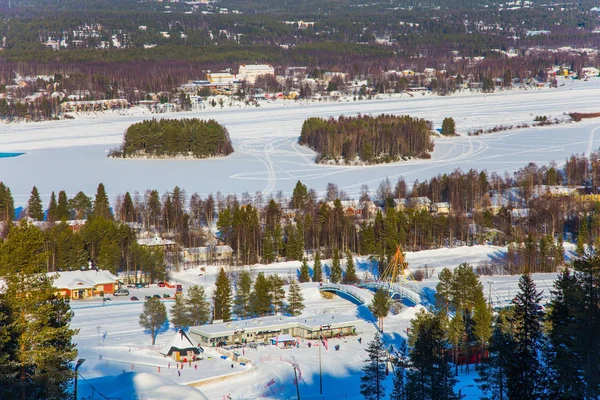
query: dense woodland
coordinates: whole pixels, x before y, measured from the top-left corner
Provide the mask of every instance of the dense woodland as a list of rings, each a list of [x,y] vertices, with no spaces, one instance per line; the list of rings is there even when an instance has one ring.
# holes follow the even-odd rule
[[[436,305],[427,311],[423,309],[417,313],[408,330],[408,342],[398,349],[386,348],[378,334],[366,349],[369,355],[363,370],[361,392],[367,400],[384,399],[387,394],[381,384],[386,378],[386,360],[389,351],[394,361],[393,386],[390,398],[396,400],[408,400],[461,399],[456,391],[458,369],[467,374],[474,368],[477,373],[476,384],[483,393],[485,399],[517,399],[521,400],[560,399],[579,399],[592,400],[600,397],[600,341],[597,332],[600,315],[600,259],[595,249],[591,253],[573,262],[571,268],[560,272],[551,291],[550,304],[541,304],[542,294],[529,274],[522,275],[519,281],[519,290],[508,308],[493,310],[472,267],[466,263],[452,270],[445,269],[439,273],[440,281],[436,288]],[[385,302],[375,310],[387,313]]]
[[[406,251],[489,243],[508,247],[507,257],[475,266],[480,274],[536,272],[553,272],[564,263],[564,241],[576,242],[578,254],[584,254],[587,247],[600,245],[600,206],[596,197],[552,195],[538,185],[597,186],[600,178],[596,153],[589,160],[583,156],[574,156],[566,160],[564,168],[527,166],[510,176],[489,175],[484,171],[455,172],[438,176],[424,182],[414,182],[411,190],[402,178],[394,184],[386,179],[372,192],[366,185],[354,206],[362,213],[347,213],[343,202],[349,197],[333,183],[322,196],[299,181],[290,199],[279,193],[269,198],[245,193],[240,197],[218,193],[202,197],[195,193],[189,195],[179,187],[160,195],[157,190],[117,196],[111,209],[103,185],[99,185],[95,200],[80,192],[71,199],[62,191],[51,197],[48,205],[43,205],[36,187],[32,191],[28,206],[19,216],[41,221],[34,226],[21,221],[12,227],[15,209],[10,189],[0,183],[0,221],[3,240],[0,244],[0,264],[4,270],[20,268],[20,264],[11,260],[28,260],[34,256],[40,271],[78,269],[89,261],[111,271],[142,271],[151,280],[163,278],[165,272],[158,260],[168,260],[170,265],[179,265],[177,254],[156,254],[135,243],[136,231],[151,232],[177,241],[181,247],[199,247],[214,239],[209,228],[216,224],[220,242],[231,246],[234,251],[233,264],[240,265],[317,257],[332,258],[336,251],[371,256],[383,266],[395,252],[398,244]],[[410,208],[397,211],[395,199],[415,199],[425,195],[435,202],[449,202],[451,211],[448,215]],[[68,227],[67,221],[88,217],[87,222],[77,233]],[[512,211],[527,209],[526,214]]]
[[[109,156],[126,158],[145,157],[174,157],[181,156],[199,158],[226,156],[232,153],[233,149],[227,129],[214,120],[205,121],[196,118],[188,119],[174,119],[146,120],[129,126],[124,135],[123,143],[120,149],[112,151]]]
[[[346,163],[362,162],[368,164],[397,161],[401,159],[416,158],[430,158],[429,152],[433,150],[433,142],[430,137],[432,126],[431,122],[421,119],[404,116],[382,115],[375,117],[358,115],[358,117],[347,117],[341,116],[337,119],[308,118],[303,124],[299,143],[308,146],[317,152],[316,162],[322,162],[342,160]]]
[[[0,60],[0,98],[0,119],[50,119],[59,116],[58,98],[24,99],[30,94],[49,89],[62,92],[89,91],[84,100],[120,97],[132,102],[145,99],[148,94],[159,93],[168,100],[178,99],[177,87],[191,79],[203,79],[207,71],[234,69],[241,63],[270,63],[276,67],[276,74],[284,76],[286,67],[305,66],[309,77],[319,79],[324,71],[344,72],[349,80],[370,80],[366,92],[404,91],[409,86],[423,86],[443,96],[461,90],[466,81],[478,90],[491,91],[535,78],[546,80],[545,68],[561,64],[578,73],[585,66],[598,66],[598,58],[588,50],[600,47],[600,36],[594,32],[600,22],[592,2],[567,2],[555,7],[542,2],[518,9],[489,2],[447,2],[441,5],[428,2],[410,5],[406,2],[373,4],[367,7],[350,0],[322,2],[316,7],[298,3],[223,1],[216,5],[190,5],[186,3],[170,3],[168,12],[157,2],[112,2],[54,2],[12,0],[12,8],[6,8],[6,1],[0,5],[0,33],[2,53]],[[430,67],[438,71],[435,77],[388,75],[388,71],[409,69],[419,72]],[[24,87],[11,88],[17,76],[50,76]],[[271,91],[303,89],[300,85],[279,82]],[[67,44],[54,51],[43,45],[49,38]],[[293,21],[311,21],[315,24],[302,28]],[[531,31],[548,30],[543,34],[527,34]],[[511,57],[504,53],[512,49]]]

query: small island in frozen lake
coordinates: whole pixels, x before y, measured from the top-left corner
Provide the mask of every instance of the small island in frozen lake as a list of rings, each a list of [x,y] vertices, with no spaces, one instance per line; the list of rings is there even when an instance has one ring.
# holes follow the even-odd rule
[[[304,121],[299,142],[317,152],[316,162],[320,163],[371,164],[387,163],[416,158],[430,158],[430,153],[433,149],[433,143],[430,136],[432,128],[431,122],[421,119],[408,116],[382,115],[375,117],[360,115],[356,117],[347,117],[341,116],[337,119],[310,118]]]
[[[155,119],[143,121],[129,126],[125,132],[123,143],[120,148],[109,151],[109,157],[120,158],[206,158],[226,156],[234,152],[227,129],[214,120],[201,120],[193,117],[192,119]]]

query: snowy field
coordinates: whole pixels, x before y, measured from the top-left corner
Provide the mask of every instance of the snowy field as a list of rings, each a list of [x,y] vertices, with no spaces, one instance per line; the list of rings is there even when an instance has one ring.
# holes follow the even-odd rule
[[[227,394],[233,399],[295,399],[293,363],[297,363],[301,375],[299,387],[302,399],[359,399],[360,376],[366,354],[364,350],[376,331],[374,321],[365,307],[338,297],[327,301],[321,297],[315,283],[302,284],[306,307],[303,316],[351,314],[362,321],[357,327],[358,334],[363,340],[359,344],[356,336],[329,340],[328,349],[321,347],[323,396],[319,396],[319,346],[315,340],[309,349],[307,341],[302,341],[299,349],[282,349],[271,346],[240,350],[244,356],[252,361],[252,365],[242,366],[230,360],[222,360],[214,350],[206,349],[203,360],[177,370],[174,361],[159,354],[158,349],[169,340],[174,333],[173,327],[164,327],[158,335],[156,347],[150,346],[152,338],[137,324],[142,308],[142,302],[129,301],[129,297],[115,297],[104,306],[97,300],[71,302],[75,315],[72,326],[81,330],[75,338],[81,358],[87,359],[81,368],[80,395],[92,399],[102,399],[98,392],[110,398],[131,399],[200,399],[223,400]],[[413,270],[426,267],[434,271],[431,277],[421,282],[423,304],[428,305],[438,280],[437,275],[443,267],[454,268],[464,261],[474,265],[502,256],[506,248],[491,246],[475,246],[407,253],[408,263]],[[384,342],[397,347],[404,339],[411,319],[422,305],[404,308],[400,314],[387,316],[384,326]],[[490,281],[495,305],[508,302],[517,292],[518,276],[493,276],[482,278],[487,293]],[[185,290],[194,283],[205,287],[209,296],[213,289],[217,267],[209,267],[205,276],[199,276],[200,269],[196,268],[174,273],[171,280],[182,284]],[[278,273],[283,276],[295,275],[300,266],[299,261],[249,267],[253,272]],[[534,278],[546,299],[556,274],[535,274]],[[152,287],[141,289],[132,289],[130,295],[143,299],[145,295],[171,293],[173,289]],[[229,379],[200,385],[196,388],[185,385],[215,377],[233,374]],[[473,383],[475,375],[472,368],[471,374],[460,374],[457,388]],[[356,259],[358,274],[367,274],[370,266],[366,259]],[[467,388],[462,391],[468,400],[479,398],[478,388]],[[391,389],[392,380],[390,375],[385,384]],[[335,351],[334,346],[340,344],[340,351]],[[173,301],[166,300],[169,309]],[[325,265],[332,265],[327,259]]]
[[[356,196],[364,183],[374,190],[381,179],[388,177],[393,181],[402,175],[410,185],[416,179],[422,180],[459,168],[466,170],[472,168],[501,173],[514,171],[530,162],[547,165],[553,159],[560,164],[572,153],[588,153],[600,147],[599,120],[545,127],[537,127],[475,137],[439,138],[435,140],[435,149],[431,160],[417,160],[387,165],[356,167],[315,165],[314,152],[297,144],[301,126],[305,118],[380,113],[407,114],[431,120],[438,129],[444,117],[454,117],[459,132],[508,124],[532,123],[535,116],[540,115],[562,119],[565,112],[598,112],[600,107],[593,99],[600,97],[600,79],[593,79],[587,82],[566,80],[565,85],[554,89],[526,90],[518,89],[486,95],[465,93],[445,97],[416,95],[357,102],[351,100],[334,103],[280,101],[262,104],[259,108],[227,108],[157,116],[214,118],[226,126],[230,133],[235,152],[227,158],[203,160],[127,160],[106,158],[106,152],[120,144],[125,130],[130,124],[153,117],[147,113],[110,114],[95,116],[80,116],[73,120],[0,125],[0,152],[25,152],[21,157],[0,158],[0,179],[11,188],[17,206],[26,203],[34,184],[47,202],[51,191],[66,190],[70,196],[80,190],[93,195],[99,182],[103,182],[110,194],[156,189],[163,193],[177,185],[190,193],[197,192],[203,195],[220,191],[224,193],[261,192],[267,196],[280,190],[289,195],[298,179],[321,193],[329,182],[333,182],[351,196]]]

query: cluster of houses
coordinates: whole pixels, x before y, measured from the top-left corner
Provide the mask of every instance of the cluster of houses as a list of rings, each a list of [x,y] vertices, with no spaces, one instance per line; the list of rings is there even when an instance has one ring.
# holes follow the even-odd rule
[[[81,269],[83,270],[67,271],[46,274],[50,277],[54,278],[53,285],[60,296],[72,300],[81,300],[97,296],[101,296],[112,295],[119,287],[119,281],[118,277],[106,270],[90,269]]]

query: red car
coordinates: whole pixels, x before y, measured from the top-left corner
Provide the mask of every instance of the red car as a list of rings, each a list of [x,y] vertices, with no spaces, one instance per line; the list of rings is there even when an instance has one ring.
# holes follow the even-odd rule
[[[161,281],[162,282],[158,282],[157,285],[159,287],[165,287],[165,283]]]

